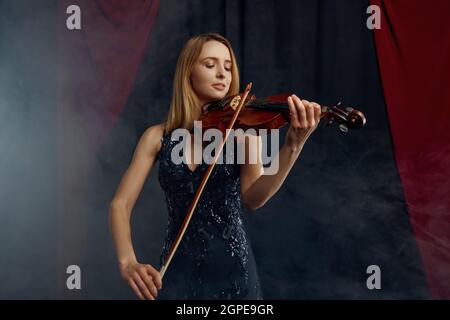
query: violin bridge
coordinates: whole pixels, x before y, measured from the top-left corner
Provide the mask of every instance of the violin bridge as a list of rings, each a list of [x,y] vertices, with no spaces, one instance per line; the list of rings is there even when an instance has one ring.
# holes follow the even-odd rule
[[[230,103],[230,107],[234,110],[236,110],[236,109],[239,105],[241,98],[239,95],[235,97],[234,97]]]

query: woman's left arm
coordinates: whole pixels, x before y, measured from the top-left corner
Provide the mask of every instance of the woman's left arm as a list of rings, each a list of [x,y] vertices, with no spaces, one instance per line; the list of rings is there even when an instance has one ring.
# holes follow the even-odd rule
[[[300,100],[297,96],[293,95],[288,98],[288,103],[290,111],[290,126],[286,135],[285,142],[278,154],[278,170],[275,174],[269,175],[263,175],[263,169],[261,160],[262,142],[260,136],[246,136],[244,145],[245,149],[245,163],[241,165],[241,171],[240,175],[241,183],[241,197],[244,204],[251,210],[255,210],[263,206],[280,188],[302,150],[305,143],[311,134],[317,127],[320,121],[321,108],[319,104],[305,100]],[[257,155],[256,164],[249,161],[251,155]]]

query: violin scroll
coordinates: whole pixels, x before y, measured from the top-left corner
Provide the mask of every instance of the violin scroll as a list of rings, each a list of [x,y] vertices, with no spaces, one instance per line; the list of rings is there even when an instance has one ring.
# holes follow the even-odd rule
[[[334,106],[329,107],[327,106],[322,106],[323,117],[326,118],[326,127],[330,126],[331,124],[335,122],[339,124],[339,130],[344,133],[348,133],[349,129],[354,130],[362,128],[366,124],[366,119],[363,113],[360,111],[351,107],[340,108],[343,103],[339,102]]]

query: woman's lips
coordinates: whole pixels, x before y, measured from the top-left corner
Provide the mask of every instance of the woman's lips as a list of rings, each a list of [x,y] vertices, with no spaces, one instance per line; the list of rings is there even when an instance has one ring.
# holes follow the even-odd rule
[[[220,91],[223,91],[225,89],[225,85],[221,84],[216,84],[212,85],[214,88]]]

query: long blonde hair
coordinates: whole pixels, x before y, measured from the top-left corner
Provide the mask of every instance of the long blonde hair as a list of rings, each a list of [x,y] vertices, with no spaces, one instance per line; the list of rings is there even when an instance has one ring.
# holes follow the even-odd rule
[[[232,72],[232,79],[227,96],[234,95],[239,93],[239,73],[234,52],[229,41],[221,35],[214,33],[207,33],[193,37],[189,39],[180,53],[178,59],[174,77],[172,98],[165,127],[165,132],[168,133],[177,128],[182,128],[191,129],[196,115],[192,110],[198,105],[198,100],[190,81],[190,77],[193,67],[200,55],[204,43],[213,40],[217,41],[225,45],[229,50],[231,58]]]

